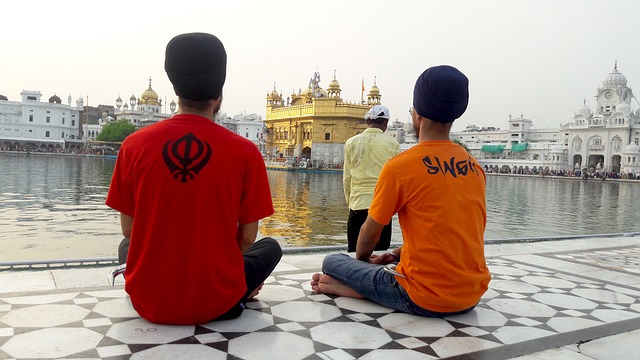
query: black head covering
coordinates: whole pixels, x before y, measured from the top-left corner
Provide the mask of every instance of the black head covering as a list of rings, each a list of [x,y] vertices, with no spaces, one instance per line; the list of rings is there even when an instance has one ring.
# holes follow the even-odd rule
[[[414,88],[413,105],[416,112],[422,116],[434,121],[445,123],[452,122],[463,114],[467,108],[469,96],[468,89],[469,79],[457,69],[451,66],[445,65],[441,65],[429,68],[422,73],[417,80]]]
[[[177,95],[182,98],[192,100],[207,100],[220,98],[226,77],[226,66],[227,58],[225,49],[221,41],[213,35],[204,33],[189,33],[176,36],[166,46],[165,69]]]

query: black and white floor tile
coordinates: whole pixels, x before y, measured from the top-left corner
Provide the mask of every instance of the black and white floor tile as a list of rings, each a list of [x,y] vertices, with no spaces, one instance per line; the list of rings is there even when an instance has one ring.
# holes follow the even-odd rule
[[[403,359],[481,358],[500,359],[551,349],[640,328],[640,245],[598,250],[524,255],[490,256],[488,262],[493,277],[490,287],[475,311],[468,314],[441,319],[423,318],[392,311],[369,301],[316,294],[310,291],[309,280],[313,271],[295,266],[294,256],[286,257],[259,295],[239,319],[209,323],[199,326],[170,326],[153,324],[141,319],[133,309],[122,285],[23,293],[6,293],[0,296],[0,359],[72,358],[95,359],[330,359]],[[617,351],[630,351],[618,348],[610,350],[612,355]]]

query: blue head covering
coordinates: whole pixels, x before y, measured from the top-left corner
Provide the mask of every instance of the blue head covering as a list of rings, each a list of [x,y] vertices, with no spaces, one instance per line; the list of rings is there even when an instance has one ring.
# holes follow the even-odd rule
[[[422,73],[417,80],[414,88],[413,105],[416,112],[420,115],[431,120],[444,123],[452,122],[463,114],[467,108],[469,96],[468,89],[469,79],[457,69],[451,66],[445,65],[441,65],[429,68]]]

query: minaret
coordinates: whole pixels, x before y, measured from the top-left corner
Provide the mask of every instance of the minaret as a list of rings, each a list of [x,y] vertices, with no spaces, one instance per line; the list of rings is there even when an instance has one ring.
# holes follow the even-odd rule
[[[375,76],[374,79],[374,84],[371,88],[367,97],[367,104],[370,105],[376,105],[381,104],[381,96],[379,88],[377,86],[377,80]]]
[[[327,90],[328,97],[333,98],[338,98],[339,100],[341,93],[340,85],[339,83],[336,79],[336,72],[334,69],[334,77],[329,86]]]

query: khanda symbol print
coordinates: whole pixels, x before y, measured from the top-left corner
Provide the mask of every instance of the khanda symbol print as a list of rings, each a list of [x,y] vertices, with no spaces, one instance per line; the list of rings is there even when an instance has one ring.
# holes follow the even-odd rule
[[[181,183],[185,183],[189,180],[193,180],[198,173],[203,169],[210,159],[212,151],[209,144],[198,139],[191,133],[188,134],[176,140],[171,140],[166,143],[163,148],[163,159],[175,179],[180,178]]]

